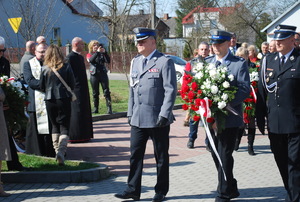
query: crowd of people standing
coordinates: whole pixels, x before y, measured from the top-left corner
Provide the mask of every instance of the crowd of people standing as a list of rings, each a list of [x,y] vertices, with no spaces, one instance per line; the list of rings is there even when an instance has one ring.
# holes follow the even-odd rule
[[[256,155],[253,148],[255,136],[255,119],[260,132],[265,135],[265,126],[267,121],[267,130],[271,148],[287,193],[286,201],[300,201],[300,169],[299,165],[300,153],[300,132],[298,110],[300,106],[298,93],[300,69],[299,36],[294,26],[279,25],[275,31],[273,41],[261,43],[261,54],[255,46],[244,43],[240,47],[236,42],[238,36],[227,31],[214,29],[210,31],[210,39],[211,49],[207,42],[202,42],[199,46],[197,58],[191,60],[186,70],[193,72],[193,62],[203,62],[214,64],[216,68],[224,64],[233,76],[230,84],[236,88],[233,99],[228,104],[235,113],[228,113],[225,118],[224,130],[216,130],[216,124],[212,123],[208,132],[211,141],[206,143],[218,172],[218,181],[216,202],[226,202],[239,196],[238,182],[233,173],[234,161],[233,152],[238,150],[240,142],[245,130],[248,129],[248,153],[252,156]],[[88,91],[86,72],[84,66],[84,59],[81,53],[85,45],[81,38],[75,37],[72,41],[72,52],[68,55],[66,61],[57,45],[47,45],[44,39],[37,43],[33,56],[32,42],[28,42],[28,61],[23,61],[22,68],[24,78],[29,87],[29,105],[27,109],[30,118],[26,133],[26,153],[55,157],[59,165],[63,165],[68,142],[88,141],[93,135],[91,116],[91,109]],[[176,75],[173,60],[156,50],[156,30],[138,27],[134,29],[136,44],[139,55],[132,60],[130,74],[130,91],[127,116],[131,128],[130,151],[130,168],[127,184],[122,193],[115,194],[115,198],[140,200],[142,187],[142,178],[143,160],[148,139],[153,140],[157,172],[157,180],[153,202],[164,201],[169,189],[169,138],[170,126],[175,119],[172,112],[176,97],[177,90]],[[87,58],[90,64],[91,82],[93,90],[94,113],[98,112],[99,98],[99,83],[102,86],[109,114],[112,113],[110,93],[107,75],[104,63],[108,63],[110,59],[102,45],[96,41],[90,41],[90,49]],[[11,160],[11,153],[6,132],[0,131],[1,142],[0,160]],[[187,147],[192,149],[197,135],[199,121],[189,120],[190,132]],[[245,102],[250,97],[254,102],[255,113],[252,117],[246,116]],[[6,106],[3,106],[4,94],[0,87],[0,125],[6,124],[2,113]],[[250,69],[255,69],[259,76],[257,87],[251,79]],[[0,196],[9,196],[4,190],[0,184]],[[5,51],[0,42],[0,53]],[[214,54],[209,56],[208,49]]]

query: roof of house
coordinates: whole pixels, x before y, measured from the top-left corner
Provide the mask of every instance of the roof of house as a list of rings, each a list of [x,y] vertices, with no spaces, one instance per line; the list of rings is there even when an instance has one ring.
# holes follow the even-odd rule
[[[228,12],[233,10],[235,8],[233,7],[210,7],[206,8],[199,6],[196,7],[185,16],[182,20],[182,24],[192,24],[194,23],[194,19],[193,14],[196,13],[200,13],[217,12]]]
[[[287,11],[282,14],[277,18],[271,22],[271,23],[261,30],[261,32],[267,32],[267,30],[271,27],[281,19],[291,11],[297,6],[300,4],[300,1],[297,1],[294,5],[290,7]]]
[[[84,15],[82,16],[91,17],[98,17],[103,15],[103,13],[101,9],[95,4],[94,4],[92,0],[62,0],[71,10],[73,14]]]
[[[176,21],[176,17],[169,17],[167,20],[162,18],[161,19],[162,23],[163,22],[170,28],[169,33],[170,37],[171,35],[175,36],[176,34],[176,28],[177,26]]]

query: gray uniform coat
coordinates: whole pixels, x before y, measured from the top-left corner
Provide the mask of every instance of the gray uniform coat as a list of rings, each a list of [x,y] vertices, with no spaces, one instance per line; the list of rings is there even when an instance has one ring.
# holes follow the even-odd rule
[[[233,114],[229,112],[227,117],[226,120],[225,128],[228,128],[239,127],[243,125],[243,101],[249,96],[250,90],[250,80],[247,62],[243,59],[239,57],[235,56],[230,53],[229,53],[226,59],[225,58],[225,62],[228,68],[228,74],[232,74],[234,77],[234,81],[230,82],[231,86],[236,86],[238,89],[235,95],[235,97],[229,104],[238,112],[239,116]],[[216,58],[215,56],[211,56],[204,59],[209,63],[216,63]]]
[[[127,116],[131,118],[131,125],[141,128],[155,128],[158,117],[161,116],[167,118],[170,125],[173,122],[174,118],[172,111],[176,97],[177,91],[176,73],[173,61],[169,58],[166,57],[161,53],[156,50],[155,52],[143,70],[142,63],[144,57],[141,55],[136,56],[132,61],[130,77],[131,82],[128,105],[128,111]]]

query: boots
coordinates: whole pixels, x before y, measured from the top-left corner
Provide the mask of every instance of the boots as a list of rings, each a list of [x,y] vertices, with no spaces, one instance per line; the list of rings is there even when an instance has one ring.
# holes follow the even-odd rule
[[[60,134],[56,133],[55,133],[53,134],[52,135],[53,148],[54,148],[56,155],[58,151],[58,146],[59,138]]]
[[[93,109],[92,113],[99,113],[98,109],[99,105],[99,97],[95,98],[94,99],[94,111]]]
[[[256,155],[253,149],[253,145],[255,136],[255,128],[249,128],[248,131],[248,154],[252,156],[255,155]]]
[[[59,136],[58,149],[58,151],[56,155],[56,158],[58,162],[58,165],[63,166],[64,164],[64,159],[67,148],[67,145],[69,138],[67,135],[63,135],[63,134]]]
[[[112,114],[112,113],[111,99],[110,98],[106,98],[107,114]]]

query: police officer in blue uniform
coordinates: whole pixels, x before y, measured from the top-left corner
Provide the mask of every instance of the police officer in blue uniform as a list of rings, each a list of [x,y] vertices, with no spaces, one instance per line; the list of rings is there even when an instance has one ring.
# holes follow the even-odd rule
[[[152,201],[157,202],[163,201],[169,189],[169,138],[170,124],[175,120],[172,111],[176,97],[177,89],[176,74],[174,64],[172,60],[156,50],[156,30],[145,28],[136,28],[133,30],[136,35],[136,44],[139,54],[131,61],[130,80],[130,91],[127,116],[128,116],[128,122],[131,126],[131,143],[130,148],[131,152],[130,163],[130,169],[127,186],[123,193],[115,194],[116,198],[127,199],[131,198],[139,201],[141,192],[141,181],[144,155],[148,139],[151,138],[154,145],[154,152],[157,170],[157,182],[155,186],[155,195]]]
[[[300,201],[300,92],[300,56],[298,51],[294,47],[294,38],[296,27],[287,25],[278,25],[274,33],[274,40],[276,41],[277,53],[267,55],[262,63],[259,85],[259,92],[260,96],[257,101],[258,110],[257,111],[257,124],[261,132],[264,133],[264,127],[265,113],[261,112],[266,112],[268,123],[268,129],[271,148],[282,178],[287,194],[286,201],[291,201],[296,202]]]
[[[228,67],[228,72],[234,76],[234,80],[231,82],[231,86],[237,86],[237,91],[235,97],[229,104],[238,115],[229,112],[225,121],[225,129],[221,132],[217,134],[212,133],[212,135],[217,151],[222,163],[223,169],[213,151],[212,154],[218,173],[218,184],[217,191],[218,195],[215,199],[216,202],[226,202],[240,195],[237,186],[237,182],[233,175],[233,168],[234,160],[232,154],[234,150],[235,143],[239,127],[240,127],[244,124],[242,116],[243,112],[243,108],[242,107],[244,99],[247,98],[250,92],[250,81],[247,63],[244,59],[233,55],[229,50],[230,42],[232,34],[226,31],[220,30],[210,30],[211,35],[210,40],[215,55],[205,58],[205,62],[217,64],[216,66],[222,65]],[[224,172],[226,176],[225,179]]]

